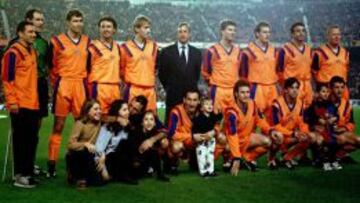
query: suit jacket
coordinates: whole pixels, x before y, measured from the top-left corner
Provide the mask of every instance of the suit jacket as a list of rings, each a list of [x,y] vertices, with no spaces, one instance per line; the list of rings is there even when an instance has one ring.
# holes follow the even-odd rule
[[[165,48],[160,52],[159,61],[159,78],[166,92],[166,102],[167,106],[173,106],[178,103],[182,101],[183,95],[186,90],[190,88],[197,88],[197,84],[199,80],[202,58],[200,50],[190,45],[189,46],[188,58],[187,62],[186,67],[181,67],[179,50],[176,42],[175,44],[169,46]]]

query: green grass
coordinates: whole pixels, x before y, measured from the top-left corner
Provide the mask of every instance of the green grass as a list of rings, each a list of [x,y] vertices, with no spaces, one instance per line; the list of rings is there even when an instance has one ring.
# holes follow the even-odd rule
[[[84,191],[78,191],[73,187],[68,186],[65,180],[64,159],[65,147],[73,120],[69,117],[66,124],[61,150],[62,155],[58,165],[58,179],[48,180],[40,177],[41,183],[36,189],[30,190],[21,189],[13,187],[10,182],[0,183],[0,202],[88,202],[168,202],[263,202],[360,202],[360,164],[352,165],[346,165],[342,171],[326,172],[309,167],[297,168],[294,172],[283,169],[276,171],[269,171],[265,166],[265,158],[260,159],[261,170],[254,174],[247,171],[241,171],[238,177],[233,177],[220,171],[220,176],[214,179],[204,180],[195,173],[189,171],[186,165],[182,165],[180,175],[171,179],[171,183],[161,183],[149,178],[142,180],[138,186],[130,186],[112,183],[102,187],[89,188]],[[47,157],[47,140],[50,133],[53,121],[52,116],[44,120],[40,135],[40,139],[37,156],[37,164],[45,168]],[[9,123],[8,119],[0,119],[0,156],[0,165],[2,171],[5,150],[5,146]],[[355,120],[360,124],[360,109],[355,109]],[[360,162],[360,152],[355,152],[352,156]],[[360,134],[360,126],[357,126],[357,133]],[[218,161],[217,168],[221,165]]]

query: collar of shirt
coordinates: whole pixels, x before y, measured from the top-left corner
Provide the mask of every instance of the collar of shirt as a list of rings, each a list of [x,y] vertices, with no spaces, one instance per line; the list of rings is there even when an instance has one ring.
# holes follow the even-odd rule
[[[186,60],[188,61],[189,46],[189,45],[187,42],[186,44],[182,44],[182,43],[178,41],[177,44],[179,55],[181,55],[183,49],[182,46],[186,46],[184,47]]]

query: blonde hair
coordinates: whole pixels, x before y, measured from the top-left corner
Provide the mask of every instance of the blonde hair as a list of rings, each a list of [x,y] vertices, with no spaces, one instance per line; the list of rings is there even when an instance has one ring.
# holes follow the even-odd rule
[[[144,15],[138,15],[134,20],[133,25],[133,29],[135,33],[136,31],[135,32],[136,28],[139,28],[145,24],[143,23],[149,23],[151,26],[151,22],[150,18]]]

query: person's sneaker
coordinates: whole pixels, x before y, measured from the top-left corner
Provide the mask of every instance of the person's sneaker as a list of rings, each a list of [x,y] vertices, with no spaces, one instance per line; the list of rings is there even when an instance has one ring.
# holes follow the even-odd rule
[[[252,172],[256,172],[257,170],[257,166],[255,162],[250,161],[246,161],[245,160],[244,165],[248,170]]]
[[[327,162],[323,164],[323,170],[326,171],[332,171],[333,169],[330,163],[328,162]]]
[[[278,166],[275,160],[270,161],[268,162],[268,166],[270,170],[274,170],[278,169]]]
[[[295,160],[291,159],[290,161],[293,166],[298,166],[300,164]]]
[[[48,170],[46,176],[48,178],[55,178],[57,176],[55,166],[56,168],[56,164],[55,161],[48,161]]]
[[[340,170],[344,168],[336,161],[332,163],[331,162],[331,167],[335,170]]]
[[[34,175],[40,175],[41,171],[41,169],[38,165],[34,165],[34,167],[33,171]]]
[[[226,161],[228,162],[223,163],[222,168],[224,172],[229,172],[231,168],[231,162],[230,161]]]
[[[76,183],[76,188],[79,190],[83,190],[87,188],[87,184],[86,180],[78,180]]]
[[[219,175],[215,172],[211,172],[213,173],[208,173],[208,177],[217,177]]]
[[[22,176],[18,176],[14,182],[14,186],[22,188],[26,188],[28,189],[36,187],[36,185],[35,181],[32,181],[34,180],[28,177]]]
[[[149,167],[147,171],[147,175],[148,174],[152,175],[154,173],[154,169],[151,167]]]
[[[293,170],[294,168],[294,167],[291,162],[292,161],[285,161],[284,159],[283,163],[284,167],[285,167],[290,170]]]
[[[210,173],[206,172],[202,174],[200,174],[201,177],[206,178],[210,175],[208,174]]]
[[[56,171],[48,171],[46,175],[47,178],[55,178],[57,176]]]

